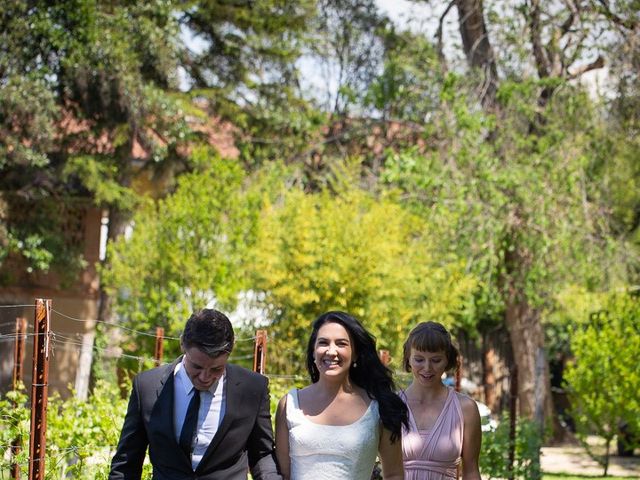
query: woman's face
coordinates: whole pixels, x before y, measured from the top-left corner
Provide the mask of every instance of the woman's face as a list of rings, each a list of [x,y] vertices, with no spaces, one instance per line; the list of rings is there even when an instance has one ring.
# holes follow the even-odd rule
[[[354,359],[354,351],[351,337],[348,332],[341,324],[333,322],[327,322],[320,327],[318,331],[314,347],[314,362],[321,376],[338,377],[342,377],[348,375],[351,364]]]
[[[415,382],[421,385],[428,386],[439,385],[447,366],[447,357],[445,351],[434,352],[430,352],[418,350],[412,347],[409,359],[409,365]]]

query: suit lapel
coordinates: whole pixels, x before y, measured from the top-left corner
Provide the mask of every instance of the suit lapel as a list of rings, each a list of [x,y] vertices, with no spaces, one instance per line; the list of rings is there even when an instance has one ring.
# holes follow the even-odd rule
[[[226,375],[225,410],[223,419],[216,433],[202,459],[199,465],[205,465],[209,458],[220,444],[234,419],[238,414],[238,407],[242,400],[239,394],[241,381],[235,371],[235,366],[227,364],[225,375]]]
[[[157,399],[152,409],[150,422],[154,424],[157,430],[165,439],[168,443],[168,445],[175,444],[176,449],[178,449],[176,438],[175,428],[173,420],[174,416],[173,412],[174,400],[174,372],[176,364],[180,359],[170,364],[164,374],[156,391]]]

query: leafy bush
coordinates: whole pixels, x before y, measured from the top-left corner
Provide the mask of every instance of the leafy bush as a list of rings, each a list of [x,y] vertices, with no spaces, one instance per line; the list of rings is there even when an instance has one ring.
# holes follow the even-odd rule
[[[640,300],[632,294],[611,294],[601,311],[590,314],[590,322],[576,327],[571,339],[571,346],[574,358],[569,364],[565,373],[565,378],[571,402],[571,414],[575,422],[577,435],[591,456],[603,466],[603,474],[607,476],[611,444],[623,425],[630,432],[640,432],[640,403],[638,399],[640,388],[640,376],[637,363],[637,353],[640,349]],[[605,440],[605,451],[602,455],[593,451],[586,440],[589,435],[597,435]],[[630,449],[636,445],[625,445]]]
[[[509,437],[510,423],[508,415],[503,415],[496,430],[483,433],[482,446],[480,457],[480,468],[484,478],[509,478],[510,474],[508,467],[509,453]],[[541,471],[539,461],[539,454],[542,442],[542,438],[537,425],[532,421],[524,419],[518,419],[516,427],[514,474],[515,478],[523,478],[530,479],[541,478]]]
[[[76,398],[62,399],[57,395],[50,396],[48,404],[45,471],[48,479],[71,478],[81,480],[94,480],[107,479],[112,455],[117,444],[128,400],[120,398],[120,390],[116,385],[99,382],[88,401],[83,401]],[[5,398],[0,399],[0,415],[3,420],[0,430],[0,443],[4,448],[20,435],[22,451],[16,460],[22,467],[22,478],[26,478],[28,469],[28,460],[30,417],[30,404],[23,388],[17,391],[8,393]],[[0,455],[0,471],[8,470],[11,462],[9,455]],[[145,474],[150,478],[150,469],[147,465]]]

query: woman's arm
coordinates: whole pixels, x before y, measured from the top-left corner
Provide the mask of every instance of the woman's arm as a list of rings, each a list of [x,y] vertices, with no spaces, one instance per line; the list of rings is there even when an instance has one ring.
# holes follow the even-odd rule
[[[462,452],[462,476],[463,480],[481,480],[479,469],[479,457],[481,445],[481,424],[479,412],[476,402],[471,398],[464,396],[460,396],[460,400],[464,421],[464,430]]]
[[[404,473],[402,455],[402,446],[400,438],[396,439],[392,444],[391,439],[391,434],[388,430],[381,426],[381,434],[378,452],[382,464],[383,478],[386,480],[404,480]]]
[[[289,480],[290,476],[289,440],[289,434],[286,417],[286,400],[287,396],[285,395],[279,402],[276,414],[275,441],[276,447],[276,457],[284,480]]]

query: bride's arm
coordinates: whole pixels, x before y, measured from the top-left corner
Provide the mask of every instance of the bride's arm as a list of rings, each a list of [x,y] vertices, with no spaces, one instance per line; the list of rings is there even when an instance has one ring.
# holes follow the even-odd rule
[[[280,470],[284,480],[290,480],[290,474],[289,441],[289,434],[286,417],[286,394],[279,402],[276,414],[275,439],[276,449],[276,458],[278,462]]]
[[[391,433],[386,429],[381,427],[382,432],[378,451],[382,466],[383,478],[386,480],[404,480],[404,472],[403,468],[401,440],[400,438],[396,439],[392,444],[391,439]]]

